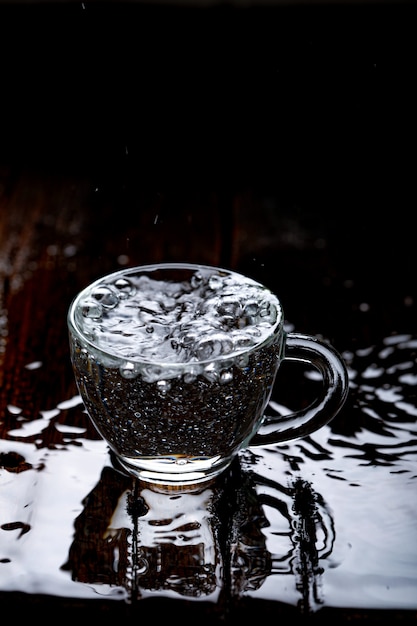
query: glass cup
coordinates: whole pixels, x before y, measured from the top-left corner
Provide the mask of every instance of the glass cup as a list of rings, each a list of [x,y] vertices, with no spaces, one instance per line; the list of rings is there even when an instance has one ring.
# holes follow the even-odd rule
[[[71,360],[78,389],[90,419],[124,469],[144,481],[168,485],[198,484],[211,479],[227,468],[239,451],[248,446],[276,444],[310,434],[331,420],[343,406],[348,390],[348,374],[342,358],[332,346],[312,336],[285,331],[283,310],[277,296],[262,284],[231,270],[195,264],[162,263],[124,269],[98,279],[80,292],[69,306],[68,321]],[[265,413],[280,364],[284,359],[313,365],[321,375],[323,383],[316,399],[307,407],[283,416],[266,417]]]

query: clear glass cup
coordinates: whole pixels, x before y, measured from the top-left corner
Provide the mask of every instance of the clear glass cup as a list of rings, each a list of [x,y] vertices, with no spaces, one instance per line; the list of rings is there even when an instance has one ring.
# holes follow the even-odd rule
[[[124,269],[100,278],[81,291],[69,306],[68,320],[71,360],[77,385],[90,419],[123,468],[140,479],[158,484],[178,485],[197,484],[210,480],[227,468],[239,451],[248,446],[276,444],[309,434],[330,421],[344,404],[348,391],[348,375],[343,359],[331,345],[315,337],[285,331],[283,310],[277,296],[262,284],[229,269],[184,263],[162,263]],[[323,382],[319,395],[308,407],[283,416],[265,417],[265,411],[271,396],[280,364],[284,359],[310,364],[320,372]]]

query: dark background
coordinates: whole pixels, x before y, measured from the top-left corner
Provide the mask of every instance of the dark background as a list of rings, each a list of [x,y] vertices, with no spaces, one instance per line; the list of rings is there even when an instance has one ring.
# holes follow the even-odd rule
[[[415,280],[416,254],[414,216],[416,208],[416,3],[398,2],[215,3],[196,4],[121,2],[0,3],[0,160],[8,166],[51,176],[88,176],[98,191],[90,201],[94,216],[91,225],[91,239],[107,236],[123,251],[130,236],[130,262],[200,261],[234,267],[268,283],[281,296],[288,319],[300,330],[324,334],[342,348],[352,341],[364,345],[387,335],[415,329]],[[141,225],[141,241],[133,235],[145,213],[158,216],[158,228],[164,228],[164,244],[158,229]],[[221,239],[200,236],[218,213]],[[139,255],[145,237],[156,252]],[[115,269],[114,261],[101,264],[96,274]]]

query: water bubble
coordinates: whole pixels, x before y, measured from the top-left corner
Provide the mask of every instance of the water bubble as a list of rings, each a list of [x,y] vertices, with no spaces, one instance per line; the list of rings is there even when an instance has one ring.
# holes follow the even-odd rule
[[[261,318],[263,323],[270,325],[274,324],[277,318],[277,308],[270,301],[266,300],[262,302],[260,307],[259,314],[260,318]]]
[[[198,332],[187,331],[187,332],[181,335],[180,337],[181,343],[184,347],[189,347],[187,348],[193,347],[196,341],[198,336]]]
[[[166,312],[173,311],[177,306],[177,300],[174,298],[169,296],[164,298],[162,303],[162,307]]]
[[[222,316],[220,319],[221,323],[221,327],[225,330],[232,329],[236,327],[236,319],[235,317],[226,315],[227,316]]]
[[[217,306],[217,310],[218,314],[225,316],[231,316],[232,318],[236,318],[240,316],[242,312],[241,304],[238,298],[229,296],[225,296],[218,302]]]
[[[114,282],[114,286],[120,299],[125,299],[134,296],[136,292],[136,288],[128,279],[121,277]]]
[[[165,395],[171,388],[171,382],[166,380],[158,380],[156,384],[157,384],[157,386],[158,392],[159,392],[163,395]]]
[[[234,349],[237,350],[244,350],[252,346],[253,344],[253,339],[248,335],[240,332],[233,335],[233,339]]]
[[[200,368],[196,367],[191,367],[191,368],[187,370],[184,374],[183,379],[185,383],[191,383],[195,381],[197,377],[201,370]]]
[[[221,288],[223,284],[223,279],[218,275],[213,275],[209,277],[208,285],[210,289],[215,291]]]
[[[158,365],[153,365],[149,364],[142,368],[141,374],[144,381],[147,382],[152,383],[160,381],[164,381],[169,378],[173,378],[177,373],[173,371]]]
[[[250,326],[245,329],[245,333],[247,337],[249,337],[252,343],[258,341],[262,334],[261,329],[256,326]]]
[[[236,365],[241,369],[243,369],[247,367],[249,362],[249,355],[247,354],[241,354],[243,355],[239,355],[236,359]]]
[[[260,308],[259,313],[260,317],[266,317],[270,315],[270,302],[266,301],[263,301],[260,306]]]
[[[245,316],[249,317],[253,317],[257,315],[259,310],[259,306],[258,301],[254,300],[249,300],[245,303],[243,312]]]
[[[102,316],[102,309],[101,305],[96,302],[85,302],[82,306],[82,314],[84,318],[96,320],[100,320]]]
[[[195,351],[196,356],[200,360],[205,360],[225,354],[229,354],[233,349],[233,342],[230,336],[225,333],[212,333],[204,337],[199,341]]]
[[[102,286],[97,286],[92,292],[92,297],[96,299],[101,305],[103,307],[107,309],[111,309],[117,306],[119,300],[117,296],[110,287],[104,285]]]
[[[181,303],[181,311],[183,314],[187,314],[187,313],[191,314],[194,312],[196,304],[195,300],[191,300],[189,295],[188,294],[183,297],[179,298],[179,302]]]
[[[205,337],[199,342],[195,351],[196,356],[200,360],[206,360],[213,357],[218,356],[221,352],[221,347],[220,343],[215,341],[209,337]]]
[[[190,283],[193,289],[197,289],[202,285],[203,281],[203,277],[201,273],[200,272],[196,272],[191,278]]]
[[[219,373],[215,363],[211,363],[205,367],[203,373],[204,377],[210,382],[217,382],[219,378]]]
[[[230,383],[233,379],[233,374],[232,370],[226,370],[222,371],[219,378],[219,381],[221,384],[225,384]]]
[[[125,362],[120,366],[119,370],[122,377],[126,379],[132,379],[137,377],[139,372],[138,372],[137,368],[134,363],[130,362]]]

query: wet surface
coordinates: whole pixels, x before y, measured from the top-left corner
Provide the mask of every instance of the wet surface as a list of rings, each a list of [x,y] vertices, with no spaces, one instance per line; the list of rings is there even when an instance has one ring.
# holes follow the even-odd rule
[[[305,614],[325,607],[416,610],[417,566],[417,501],[415,495],[417,440],[416,364],[417,335],[394,335],[383,339],[379,345],[345,354],[352,388],[346,405],[332,423],[307,438],[284,445],[250,449],[242,453],[229,472],[209,486],[189,493],[164,492],[124,475],[110,457],[105,444],[80,425],[86,415],[79,396],[62,400],[55,408],[43,411],[36,419],[24,419],[25,407],[7,406],[16,423],[0,442],[2,518],[0,538],[1,566],[1,590],[84,598],[100,596],[131,603],[151,596],[209,601],[218,609],[242,596],[293,605]],[[60,443],[49,449],[41,443],[48,428],[58,431]],[[274,397],[269,410],[281,412],[290,409]],[[305,375],[312,392],[317,383],[308,371]],[[32,366],[35,378],[41,368]]]

